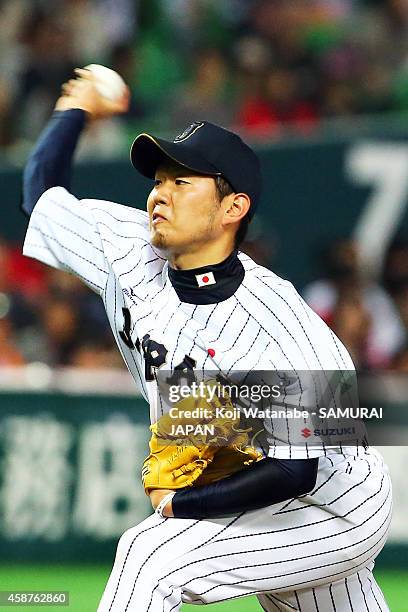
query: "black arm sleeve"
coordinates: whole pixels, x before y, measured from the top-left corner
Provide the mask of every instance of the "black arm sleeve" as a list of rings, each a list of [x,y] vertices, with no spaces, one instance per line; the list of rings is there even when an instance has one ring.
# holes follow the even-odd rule
[[[86,121],[86,112],[78,108],[65,111],[55,111],[47,125],[44,129],[26,164],[23,175],[23,190],[21,208],[26,215],[30,216],[35,205],[41,195],[48,189],[55,186],[61,186],[69,189],[70,185],[72,160],[77,143]]]
[[[219,518],[257,509],[305,494],[312,490],[316,481],[318,465],[318,459],[284,460],[266,458],[226,478],[205,486],[186,489],[177,492],[173,498],[172,503],[173,513],[176,518],[191,518],[195,519],[208,518]]]

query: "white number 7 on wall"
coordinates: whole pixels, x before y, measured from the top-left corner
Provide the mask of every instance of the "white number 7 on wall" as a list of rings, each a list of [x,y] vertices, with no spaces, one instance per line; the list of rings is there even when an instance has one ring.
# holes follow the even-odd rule
[[[373,190],[354,228],[353,236],[358,246],[363,271],[371,277],[376,278],[380,272],[385,253],[396,232],[408,203],[408,145],[394,143],[360,143],[351,147],[346,155],[345,164],[345,170],[348,177],[355,183],[362,185],[373,185]]]

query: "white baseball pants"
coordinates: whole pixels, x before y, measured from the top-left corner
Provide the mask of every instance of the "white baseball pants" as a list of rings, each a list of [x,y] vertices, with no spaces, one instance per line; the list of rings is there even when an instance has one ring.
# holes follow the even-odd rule
[[[257,595],[261,607],[266,611],[339,612],[356,612],[387,611],[388,607],[372,573],[375,558],[385,543],[391,517],[391,484],[388,472],[379,453],[372,449],[356,456],[338,454],[320,458],[316,486],[310,494],[231,518],[207,520],[164,519],[154,515],[124,533],[119,542],[114,566],[97,612],[175,612],[181,609],[182,602],[199,605],[231,600],[249,595]]]

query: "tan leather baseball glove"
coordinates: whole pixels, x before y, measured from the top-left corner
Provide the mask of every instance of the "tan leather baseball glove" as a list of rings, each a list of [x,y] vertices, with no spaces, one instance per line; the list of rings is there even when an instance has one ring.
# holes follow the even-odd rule
[[[150,453],[144,462],[142,472],[143,484],[147,494],[154,489],[179,489],[189,486],[208,484],[225,477],[264,457],[255,448],[251,447],[249,435],[251,430],[240,428],[240,420],[229,397],[215,394],[211,401],[208,393],[198,398],[189,397],[179,401],[172,411],[172,416],[166,414],[151,426]],[[190,415],[199,408],[199,417]],[[228,412],[229,418],[222,416],[224,411]],[[205,384],[217,384],[213,381]]]

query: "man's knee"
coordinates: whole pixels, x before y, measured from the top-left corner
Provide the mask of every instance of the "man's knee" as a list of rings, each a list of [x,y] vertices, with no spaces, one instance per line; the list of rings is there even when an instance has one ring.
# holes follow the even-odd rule
[[[139,526],[135,526],[128,529],[123,533],[118,542],[117,550],[123,552],[131,547],[132,543],[136,541],[140,533],[140,529]]]
[[[146,557],[149,553],[150,549],[153,549],[155,545],[154,538],[149,537],[149,529],[144,520],[142,523],[130,528],[123,533],[118,542],[116,556],[116,562],[120,561],[125,562],[131,555],[133,563],[136,557]]]

